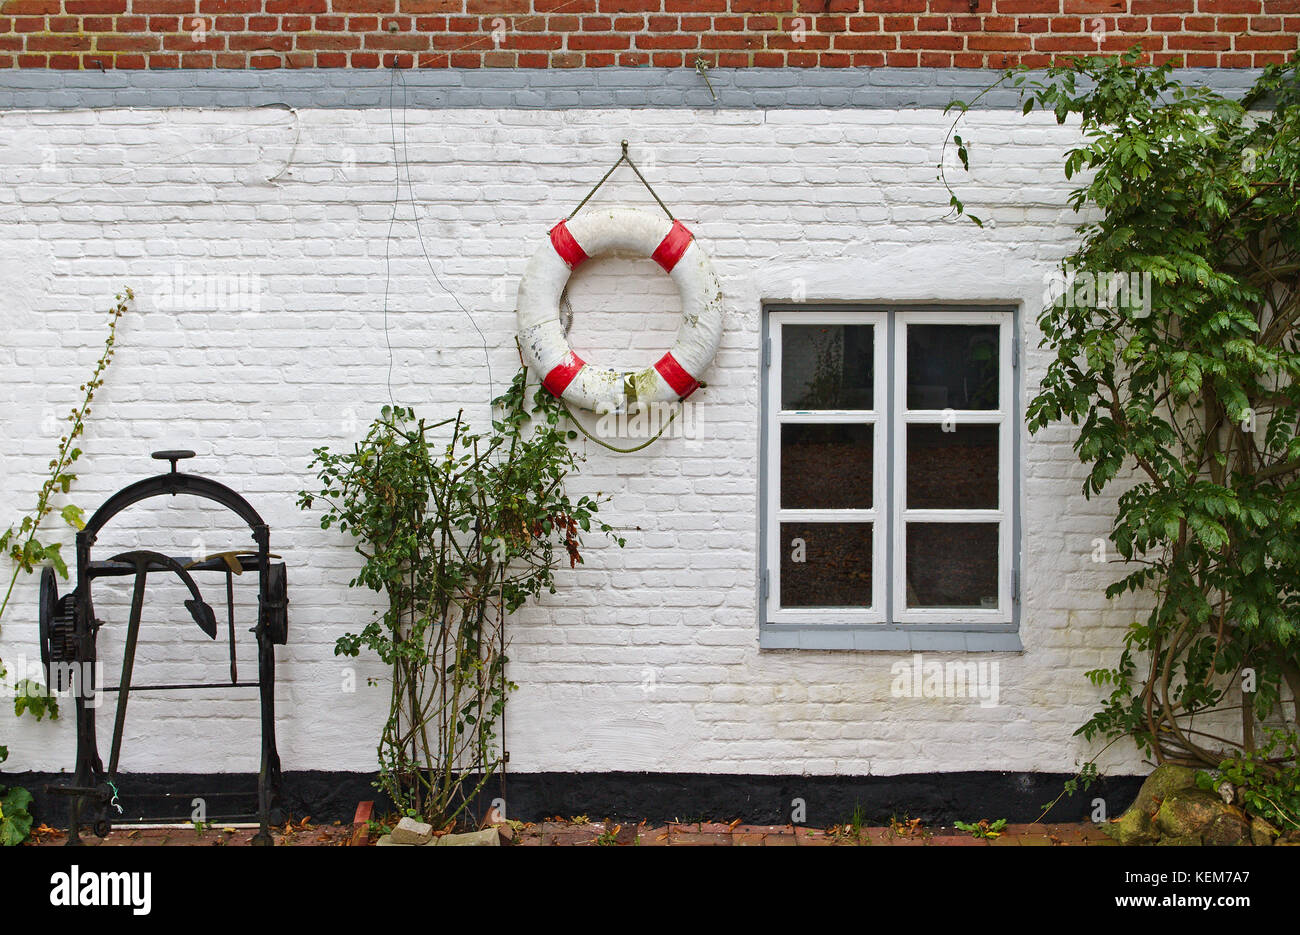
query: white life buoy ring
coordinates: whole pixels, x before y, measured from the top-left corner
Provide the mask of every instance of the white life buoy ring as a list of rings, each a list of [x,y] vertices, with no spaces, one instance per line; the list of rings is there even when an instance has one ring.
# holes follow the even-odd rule
[[[520,283],[517,310],[518,337],[526,362],[552,394],[580,407],[597,412],[624,412],[640,404],[683,400],[699,387],[699,379],[717,351],[723,327],[722,289],[709,260],[688,229],[678,221],[632,209],[593,210],[555,225],[548,240],[530,259]],[[616,251],[653,259],[672,277],[680,292],[683,317],[673,347],[650,367],[632,374],[588,365],[569,345],[560,317],[560,300],[571,271],[589,258]]]

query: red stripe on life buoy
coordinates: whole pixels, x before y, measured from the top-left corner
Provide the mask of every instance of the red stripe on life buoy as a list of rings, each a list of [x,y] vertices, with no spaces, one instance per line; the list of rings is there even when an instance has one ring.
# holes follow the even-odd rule
[[[561,362],[554,367],[543,379],[543,385],[553,396],[560,397],[584,366],[585,362],[574,352],[570,351]]]
[[[672,227],[652,255],[652,259],[657,263],[667,272],[671,272],[693,239],[693,234],[680,222],[674,219]]]
[[[562,220],[549,231],[550,239],[556,252],[571,270],[575,268],[589,258],[587,254],[569,231],[565,220]]]
[[[669,351],[654,366],[666,383],[670,386],[680,399],[684,399],[699,388],[699,384],[678,362]]]

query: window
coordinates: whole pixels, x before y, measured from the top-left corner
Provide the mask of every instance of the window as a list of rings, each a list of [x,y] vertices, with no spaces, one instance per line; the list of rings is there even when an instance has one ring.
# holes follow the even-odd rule
[[[946,649],[1020,649],[1016,636],[1015,453],[1018,424],[1014,417],[1016,355],[1013,310],[984,308],[835,310],[783,307],[768,311],[764,361],[764,483],[761,645],[773,648]]]

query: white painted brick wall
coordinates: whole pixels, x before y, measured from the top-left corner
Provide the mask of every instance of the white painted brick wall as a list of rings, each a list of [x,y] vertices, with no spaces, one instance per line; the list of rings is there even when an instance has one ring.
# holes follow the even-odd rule
[[[950,220],[935,168],[950,118],[935,111],[410,111],[405,116],[413,195],[431,262],[485,332],[497,392],[518,363],[512,341],[514,289],[527,257],[608,166],[625,136],[650,179],[712,254],[728,297],[728,330],[699,402],[698,433],[624,456],[593,447],[575,489],[611,494],[605,518],[627,530],[623,551],[592,538],[584,567],[559,573],[559,592],[511,620],[513,696],[507,717],[512,769],[881,774],[947,770],[1069,770],[1088,749],[1071,735],[1098,701],[1083,672],[1111,660],[1133,605],[1107,605],[1101,590],[1117,572],[1091,564],[1092,539],[1107,532],[1110,502],[1085,503],[1067,431],[1049,430],[1023,445],[1024,655],[1000,655],[1002,704],[890,697],[892,653],[759,652],[756,615],[760,306],[805,291],[808,300],[1018,301],[1033,346],[1044,277],[1072,240],[1059,162],[1074,133],[1038,115],[979,113],[967,120],[974,173],[949,172],[972,210],[990,221],[984,230]],[[88,428],[74,501],[91,509],[125,483],[155,471],[148,452],[177,445],[201,452],[190,467],[241,490],[272,525],[272,545],[290,564],[291,642],[279,651],[278,736],[285,768],[370,770],[387,691],[363,686],[381,667],[363,659],[357,694],[341,693],[345,663],[332,655],[335,638],[364,624],[377,602],[345,585],[359,563],[348,542],[296,508],[313,446],[348,446],[389,396],[383,309],[386,242],[395,190],[388,110],[0,112],[0,272],[7,300],[0,330],[0,515],[5,523],[27,505],[57,444],[57,426],[99,350],[104,308],[121,285],[133,285],[139,301],[121,328],[120,351]],[[483,425],[489,393],[480,338],[425,266],[404,187],[391,249],[392,397],[436,418],[462,407]],[[257,726],[251,692],[133,698],[123,769],[255,770]],[[595,261],[573,281],[575,344],[614,367],[644,363],[668,345],[678,305],[666,278],[647,261]],[[174,586],[150,602],[136,680],[224,674],[226,650],[185,623]],[[102,536],[102,551],[139,542],[188,552],[197,526],[209,550],[247,543],[224,515],[144,506]],[[156,276],[259,274],[261,311],[158,310]],[[71,767],[74,727],[0,717],[12,769]],[[0,638],[3,657],[36,656],[36,578],[23,579]],[[99,599],[110,672],[119,658],[128,584]],[[597,199],[654,207],[625,171]],[[1115,747],[1108,768],[1133,772],[1137,758]],[[1028,351],[1029,384],[1043,372],[1044,353]],[[153,524],[191,524],[162,542]],[[104,748],[112,715],[101,715]]]

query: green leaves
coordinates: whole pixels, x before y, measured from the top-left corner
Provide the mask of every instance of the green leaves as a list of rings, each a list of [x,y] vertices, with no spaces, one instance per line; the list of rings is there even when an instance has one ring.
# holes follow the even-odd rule
[[[40,721],[48,714],[52,720],[58,720],[59,710],[57,696],[49,691],[45,686],[25,678],[15,684],[14,711],[15,716],[22,716],[25,712]]]
[[[959,821],[954,821],[955,828],[969,834],[973,837],[983,839],[994,839],[1000,837],[1008,822],[1004,817],[991,822],[986,819],[971,823]]]
[[[63,507],[60,513],[61,516],[67,524],[77,530],[84,529],[85,525],[84,518],[84,512],[81,508],[70,504]]]
[[[32,795],[25,789],[18,786],[0,790],[0,801],[0,846],[19,846],[29,837],[33,820],[28,808],[32,800]]]
[[[967,148],[960,135],[953,135],[953,141],[957,147],[956,152],[965,170],[969,171],[969,157]]]
[[[1268,70],[1248,99],[1275,102],[1272,112],[1253,112],[1206,89],[1178,86],[1169,67],[1138,67],[1136,54],[1116,60],[1095,58],[1048,70],[1043,80],[1012,80],[1028,98],[1024,114],[1037,107],[1078,122],[1083,142],[1065,154],[1063,172],[1077,184],[1068,203],[1090,215],[1063,270],[1082,283],[1143,275],[1151,282],[1140,303],[1107,301],[1100,290],[1069,290],[1043,309],[1038,322],[1052,359],[1026,414],[1031,433],[1066,419],[1078,427],[1073,448],[1088,470],[1082,490],[1090,497],[1120,485],[1110,538],[1128,566],[1107,596],[1142,591],[1152,607],[1149,619],[1129,629],[1119,667],[1089,672],[1092,683],[1111,692],[1079,733],[1086,738],[1130,736],[1147,751],[1212,763],[1214,751],[1184,729],[1186,717],[1222,706],[1243,670],[1258,676],[1249,708],[1255,718],[1298,715],[1277,707],[1284,677],[1300,688],[1300,593],[1300,437],[1300,156],[1300,87],[1296,61]]]
[[[37,537],[43,522],[53,511],[55,494],[68,494],[77,476],[70,469],[84,454],[75,441],[82,435],[95,393],[104,383],[104,375],[114,356],[116,327],[134,299],[133,290],[127,288],[115,297],[115,304],[109,313],[108,332],[103,349],[90,378],[79,387],[83,399],[67,416],[69,427],[59,440],[60,446],[56,456],[49,463],[49,473],[37,494],[35,507],[21,518],[16,526],[8,526],[0,536],[0,551],[14,564],[9,582],[0,603],[0,620],[4,617],[20,574],[32,572],[45,565],[51,565],[62,578],[68,579],[68,568],[62,556],[60,543],[43,544]],[[48,712],[55,719],[58,713],[57,701],[40,686],[25,680],[18,683],[14,714],[32,713],[39,720]],[[60,515],[67,524],[78,530],[84,528],[84,512],[79,508],[69,504],[60,509]],[[0,843],[9,830],[18,826],[0,824]],[[0,762],[8,756],[8,749],[0,745]],[[0,677],[4,676],[4,667],[0,662]]]
[[[505,678],[504,627],[506,617],[543,592],[555,592],[555,567],[566,558],[571,569],[582,562],[583,534],[590,532],[601,498],[569,497],[564,483],[580,461],[567,444],[574,433],[557,428],[559,404],[548,392],[527,392],[527,371],[521,368],[504,394],[493,402],[491,434],[473,433],[462,416],[429,424],[408,407],[386,406],[351,452],[314,451],[319,491],[300,491],[299,506],[324,510],[320,525],[349,533],[363,562],[352,584],[385,595],[387,606],[363,629],[337,638],[335,655],[357,657],[369,650],[390,670],[391,709],[379,741],[380,786],[400,806],[442,824],[454,817],[473,794],[464,783],[484,783],[499,765],[500,749],[496,732],[511,683]],[[595,521],[602,533],[614,538],[611,526]]]
[[[1196,784],[1201,789],[1216,793],[1220,784],[1226,781],[1234,786],[1236,795],[1247,811],[1270,822],[1281,831],[1300,830],[1300,734],[1273,728],[1265,732],[1266,741],[1259,750],[1241,753],[1224,759],[1213,772],[1201,770],[1196,773]]]

